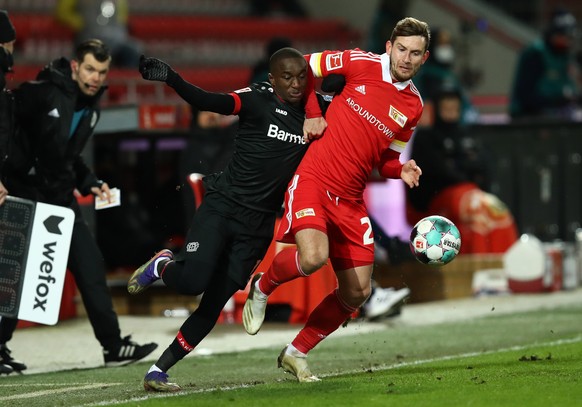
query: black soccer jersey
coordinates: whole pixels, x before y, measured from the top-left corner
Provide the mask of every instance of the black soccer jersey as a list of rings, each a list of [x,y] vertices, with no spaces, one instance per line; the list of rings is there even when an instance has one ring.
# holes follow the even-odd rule
[[[232,114],[238,114],[240,119],[232,158],[224,172],[205,177],[205,182],[208,193],[218,192],[247,207],[263,211],[278,211],[281,207],[287,185],[306,151],[308,145],[303,140],[303,124],[305,112],[303,108],[293,106],[281,100],[275,93],[271,85],[265,82],[241,89],[231,94],[235,99],[235,108]]]

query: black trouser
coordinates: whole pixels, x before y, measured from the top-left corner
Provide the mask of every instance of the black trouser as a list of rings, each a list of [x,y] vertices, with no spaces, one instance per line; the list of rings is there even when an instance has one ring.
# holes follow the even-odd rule
[[[96,338],[105,349],[118,344],[121,340],[118,319],[113,307],[111,295],[106,283],[106,274],[104,260],[100,251],[87,225],[77,212],[72,235],[68,263],[68,267],[74,278],[80,293]],[[12,334],[16,328],[17,320],[3,317],[0,321],[0,343],[5,343],[12,338]]]
[[[275,213],[266,213],[246,208],[217,194],[206,195],[200,207],[194,216],[187,238],[184,250],[176,257],[176,261],[168,264],[162,276],[165,284],[183,294],[194,295],[203,294],[199,307],[182,325],[180,333],[190,346],[194,347],[212,330],[225,304],[236,291],[245,287],[250,276],[264,256],[272,240],[275,218]],[[175,339],[170,348],[174,359],[163,364],[166,369],[188,353]]]
[[[98,246],[87,225],[77,213],[72,237],[69,256],[68,267],[74,278],[80,293],[96,338],[105,349],[120,343],[120,329],[117,316],[114,310],[111,295],[106,282],[106,272],[104,260]]]

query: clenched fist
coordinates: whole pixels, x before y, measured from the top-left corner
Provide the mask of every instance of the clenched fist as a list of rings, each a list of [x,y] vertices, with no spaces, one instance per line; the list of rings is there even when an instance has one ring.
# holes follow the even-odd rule
[[[142,55],[139,62],[139,71],[144,79],[152,81],[157,81],[166,82],[168,78],[169,72],[173,70],[168,64],[156,58],[150,57],[146,57]]]

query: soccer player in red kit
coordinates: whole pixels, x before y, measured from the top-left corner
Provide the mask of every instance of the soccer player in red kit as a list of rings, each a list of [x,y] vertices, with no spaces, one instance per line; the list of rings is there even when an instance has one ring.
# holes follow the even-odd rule
[[[329,51],[311,54],[306,57],[316,77],[325,77],[332,74],[342,74],[347,82],[342,91],[335,96],[326,113],[327,129],[322,137],[312,143],[288,187],[285,203],[286,209],[277,236],[278,241],[297,244],[280,252],[266,273],[255,275],[243,312],[243,323],[248,334],[256,334],[263,323],[268,296],[282,283],[310,275],[324,265],[329,258],[338,279],[338,287],[313,310],[305,326],[279,356],[279,367],[292,374],[301,382],[319,381],[317,377],[312,374],[306,362],[307,353],[336,329],[365,302],[371,291],[374,251],[372,228],[363,197],[365,186],[374,168],[385,178],[401,178],[410,188],[418,186],[421,170],[412,159],[401,165],[399,158],[411,136],[421,115],[423,106],[421,97],[411,80],[428,57],[430,33],[427,23],[409,17],[398,22],[386,44],[386,54],[379,55],[359,50]]]

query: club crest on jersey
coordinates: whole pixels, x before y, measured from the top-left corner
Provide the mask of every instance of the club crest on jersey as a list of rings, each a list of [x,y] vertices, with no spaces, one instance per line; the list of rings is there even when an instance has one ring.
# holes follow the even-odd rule
[[[339,69],[343,67],[342,55],[343,54],[340,53],[336,54],[326,55],[326,67],[328,71]]]
[[[189,242],[186,247],[186,251],[189,252],[196,252],[199,248],[200,245],[199,242]]]
[[[408,119],[406,116],[391,105],[390,108],[389,113],[389,117],[397,123],[400,127],[404,127]]]
[[[315,214],[315,210],[312,208],[306,208],[295,212],[295,215],[298,220],[299,219],[308,216],[316,216]]]

